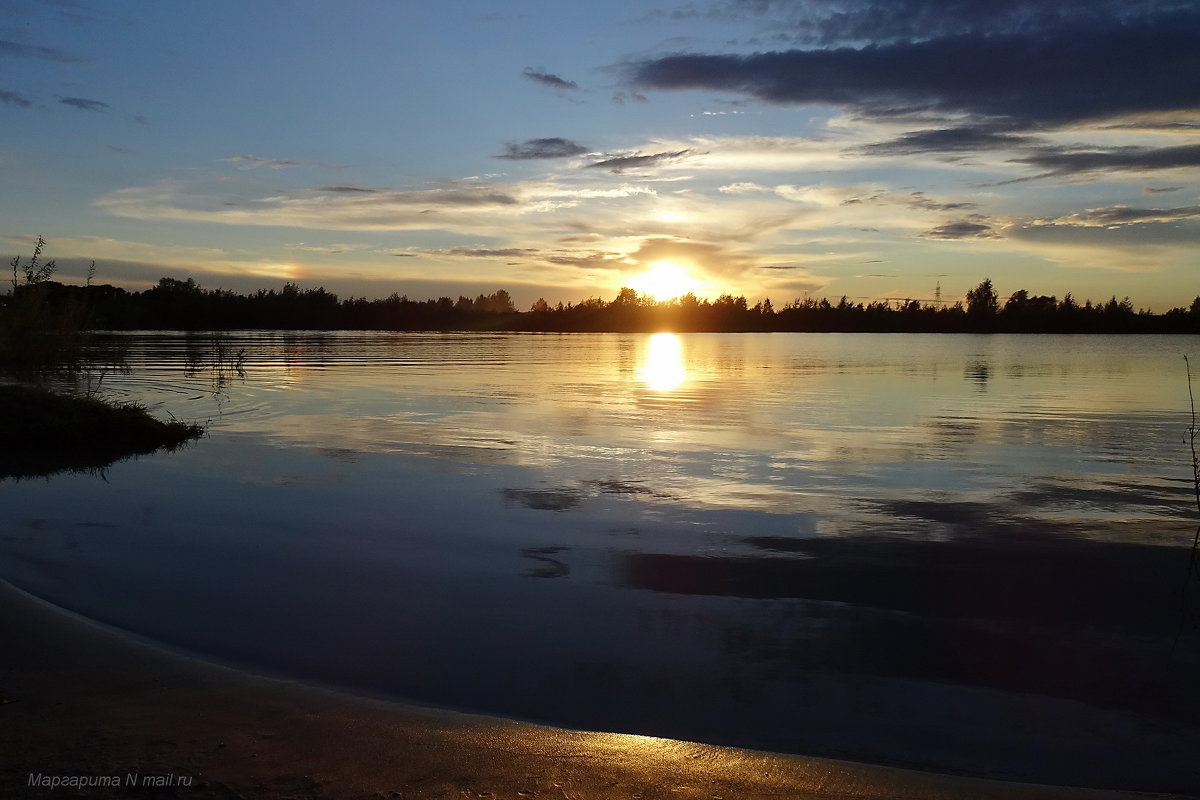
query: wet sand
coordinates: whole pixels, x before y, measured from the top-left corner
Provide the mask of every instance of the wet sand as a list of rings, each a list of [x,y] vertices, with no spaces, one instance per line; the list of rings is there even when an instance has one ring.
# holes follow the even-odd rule
[[[0,581],[0,696],[0,797],[367,798],[719,798],[1111,798],[1166,796],[1009,783],[627,735],[583,732],[349,696],[287,681],[251,675],[160,650],[63,612]],[[29,786],[31,774],[37,780],[108,777],[124,785],[81,789]]]

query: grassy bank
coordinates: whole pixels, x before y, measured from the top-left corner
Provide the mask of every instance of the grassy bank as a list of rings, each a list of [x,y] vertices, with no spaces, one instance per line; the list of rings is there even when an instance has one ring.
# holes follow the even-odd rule
[[[83,471],[102,468],[122,458],[163,449],[172,450],[204,434],[202,426],[175,421],[166,422],[156,419],[140,404],[108,402],[94,397],[63,395],[42,388],[24,385],[0,386],[0,449],[0,477],[31,477],[66,470]]]

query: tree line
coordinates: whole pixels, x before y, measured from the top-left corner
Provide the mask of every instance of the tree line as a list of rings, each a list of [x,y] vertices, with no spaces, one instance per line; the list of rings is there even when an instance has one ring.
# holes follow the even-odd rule
[[[158,329],[197,330],[248,329],[361,330],[414,331],[418,330],[579,331],[650,332],[664,329],[679,332],[843,332],[1200,333],[1200,299],[1160,314],[1135,309],[1128,298],[1077,302],[1070,293],[1061,299],[1017,290],[1002,302],[991,280],[986,279],[955,303],[932,303],[915,300],[852,302],[843,296],[838,300],[798,298],[777,309],[768,298],[751,306],[744,296],[724,294],[714,300],[688,294],[664,302],[623,287],[611,301],[592,297],[579,302],[550,304],[541,298],[527,311],[518,311],[506,289],[470,297],[415,300],[395,293],[385,299],[343,298],[322,288],[302,288],[290,282],[280,290],[264,289],[248,294],[200,287],[193,279],[162,278],[152,289],[131,292],[111,285],[68,285],[42,278],[19,282],[14,273],[13,290],[0,300],[5,317],[12,318],[18,309],[25,315],[36,292],[40,318],[53,319],[67,312],[85,328],[121,330]]]

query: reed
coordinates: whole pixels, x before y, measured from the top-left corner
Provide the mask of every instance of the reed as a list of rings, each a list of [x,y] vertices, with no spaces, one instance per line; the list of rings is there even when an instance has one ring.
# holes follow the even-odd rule
[[[46,241],[39,235],[30,256],[24,263],[18,255],[11,260],[12,288],[0,307],[0,375],[18,383],[0,384],[0,478],[45,475],[64,470],[83,471],[101,469],[119,459],[164,448],[173,449],[204,434],[203,427],[174,420],[166,422],[157,419],[141,404],[104,401],[98,394],[108,370],[124,368],[124,357],[119,348],[96,349],[86,328],[88,313],[85,300],[72,296],[56,301],[51,292],[56,262],[42,260]],[[46,381],[65,377],[84,384],[82,392],[60,393],[45,387]],[[89,284],[94,276],[94,263],[88,274]]]
[[[1186,430],[1186,440],[1189,446],[1191,459],[1194,497],[1198,516],[1200,516],[1200,458],[1197,453],[1196,441],[1198,433],[1196,411],[1189,360],[1185,354],[1184,358],[1187,375],[1190,410],[1190,423]],[[1200,559],[1200,523],[1198,521],[1190,551],[1187,576],[1181,600],[1181,608],[1186,614],[1188,597],[1192,585],[1200,580],[1200,576],[1197,572],[1197,564]],[[1200,628],[1200,619],[1194,622]]]
[[[1196,568],[1200,562],[1200,521],[1198,521],[1189,552],[1187,571],[1180,591],[1179,608],[1179,623],[1168,654],[1166,662],[1168,669],[1173,662],[1180,643],[1189,626],[1200,631],[1200,611],[1191,607],[1195,604],[1193,597],[1196,586],[1200,581],[1200,571]],[[1200,457],[1197,452],[1196,441],[1200,429],[1198,429],[1189,357],[1185,354],[1184,359],[1188,385],[1190,416],[1189,426],[1185,430],[1185,442],[1189,448],[1191,458],[1193,491],[1198,517],[1200,517]]]
[[[42,256],[47,242],[39,235],[30,258],[23,263],[18,255],[10,261],[12,290],[5,300],[0,318],[0,369],[27,378],[39,378],[48,373],[74,373],[80,369],[88,336],[86,328],[87,310],[84,303],[73,297],[60,304],[51,303],[50,284],[56,268],[55,260],[43,261]]]

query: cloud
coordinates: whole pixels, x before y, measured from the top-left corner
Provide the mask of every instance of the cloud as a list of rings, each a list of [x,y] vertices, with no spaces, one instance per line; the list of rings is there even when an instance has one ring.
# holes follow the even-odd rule
[[[870,212],[856,210],[856,214],[869,213],[873,219],[878,219],[879,213],[876,208],[883,206],[921,211],[964,211],[978,208],[978,203],[969,201],[947,200],[936,198],[922,191],[914,191],[906,193],[896,193],[881,185],[852,185],[835,186],[823,185],[797,186],[793,185],[779,185],[774,188],[775,194],[784,199],[818,208],[831,209],[836,207],[853,211],[856,206],[873,207]]]
[[[0,56],[8,56],[48,60],[66,63],[80,63],[86,60],[69,56],[56,49],[44,46],[23,44],[6,40],[0,40]]]
[[[264,166],[274,169],[295,167],[300,165],[300,162],[292,160],[268,159],[250,155],[241,155],[220,159],[223,161],[238,164],[245,168],[249,169]]]
[[[1200,219],[1200,206],[1190,206],[1162,209],[1153,209],[1131,208],[1123,206],[1099,208],[1053,218],[1034,221],[1033,225],[1043,225],[1115,228],[1121,226],[1151,223],[1167,223],[1192,219]]]
[[[1038,177],[1069,175],[1081,175],[1101,171],[1130,171],[1139,172],[1200,166],[1200,144],[1166,147],[1127,146],[1086,150],[1049,147],[1013,160],[1044,170]]]
[[[569,268],[570,272],[564,274],[567,281],[573,281],[580,273],[615,272],[632,274],[644,270],[656,261],[671,261],[682,265],[697,278],[715,285],[730,277],[743,276],[768,262],[758,255],[742,251],[725,242],[715,242],[669,236],[649,236],[615,237],[596,236],[592,237],[560,237],[559,242],[568,247],[486,247],[464,246],[422,251],[422,255],[443,259],[502,259],[530,265],[538,265],[539,274],[545,277],[545,268]],[[606,248],[589,246],[592,242],[613,245]]]
[[[1086,245],[1094,249],[1111,248],[1115,259],[1134,261],[1147,261],[1155,249],[1172,248],[1185,248],[1193,261],[1197,246],[1200,246],[1200,225],[1177,223],[1148,222],[1109,226],[1087,224],[1073,225],[1064,221],[1047,224],[1044,220],[1006,229],[1006,235],[1010,238],[1043,245]]]
[[[1142,193],[1147,195],[1178,192],[1186,187],[1181,186],[1170,186],[1166,187],[1142,187]]]
[[[595,270],[611,270],[625,267],[628,263],[627,257],[622,253],[607,251],[592,250],[590,251],[562,251],[545,255],[544,259],[547,263],[580,269]]]
[[[589,152],[588,148],[570,140],[559,137],[530,139],[520,143],[506,143],[506,153],[496,156],[498,158],[516,160],[554,159],[580,155]]]
[[[1153,222],[1103,227],[1094,225],[1048,224],[1043,220],[1035,223],[1011,226],[1005,229],[1004,246],[1009,249],[1017,249],[1070,268],[1099,269],[1123,272],[1156,272],[1178,267],[1195,272],[1195,254],[1200,246],[1200,226],[1179,222],[1168,224]]]
[[[455,247],[423,251],[423,255],[439,258],[468,259],[506,259],[510,266],[525,262],[533,262],[550,265],[570,267],[576,269],[602,269],[606,270],[627,267],[630,262],[624,253],[613,251],[602,251],[593,249],[577,250],[530,248],[493,248],[460,246]]]
[[[962,220],[941,225],[922,233],[923,238],[951,240],[996,238],[997,235],[991,225],[976,221]]]
[[[341,193],[376,194],[382,190],[373,188],[342,184],[328,184],[315,187],[310,191],[316,192]]]
[[[887,141],[866,144],[856,148],[856,152],[866,155],[895,156],[928,153],[953,153],[1016,148],[1034,141],[1029,137],[997,132],[982,127],[958,127],[922,130],[911,132]]]
[[[0,103],[26,108],[32,107],[33,101],[16,92],[5,90],[0,90]]]
[[[573,90],[578,89],[578,84],[573,81],[567,80],[557,75],[543,71],[530,68],[526,68],[522,74],[527,78],[542,85],[552,88],[564,90]]]
[[[101,112],[111,107],[108,104],[101,101],[91,99],[75,97],[60,97],[60,103],[72,106],[81,110]]]
[[[650,101],[645,95],[636,92],[628,93],[622,91],[618,91],[613,93],[611,100],[615,105],[624,105],[625,101],[630,98],[638,102],[645,103]]]
[[[457,230],[479,233],[480,228],[500,225],[514,216],[538,210],[536,203],[516,197],[504,187],[485,183],[401,191],[355,191],[358,187],[335,186],[280,192],[264,196],[232,183],[188,184],[176,181],[163,181],[153,185],[131,187],[107,193],[94,201],[97,208],[118,216],[145,220],[168,219],[252,226],[300,227],[321,230]]]
[[[170,270],[198,270],[213,274],[242,275],[286,278],[290,275],[282,263],[251,257],[247,253],[216,248],[166,245],[104,237],[82,236],[78,237],[55,237],[51,243],[55,259],[62,267],[73,261],[86,263],[94,259],[97,263],[97,282],[110,282],[118,270],[124,278],[148,279],[159,276]],[[22,241],[23,237],[7,237],[12,241]],[[76,270],[77,274],[82,275],[84,270]]]
[[[772,189],[752,182],[741,181],[725,185],[719,187],[718,191],[722,193],[738,195],[750,193],[768,192]]]
[[[902,202],[910,208],[939,211],[963,210],[978,208],[978,203],[964,201],[946,202],[938,201],[931,198],[923,191],[914,191],[903,197]]]
[[[935,38],[920,39],[901,37],[868,46],[719,55],[676,54],[629,64],[627,78],[634,88],[665,90],[701,90],[738,93],[779,105],[831,105],[874,117],[923,114],[966,115],[998,121],[1012,128],[1149,112],[1190,110],[1200,106],[1194,86],[1200,85],[1200,59],[1196,58],[1200,11],[1189,9],[1132,19],[1087,17],[1084,22],[1036,31],[945,33],[935,25]],[[948,8],[949,3],[915,3],[926,9]],[[882,12],[884,5],[868,4]]]
[[[960,0],[724,0],[709,6],[706,11],[690,13],[718,19],[759,18],[775,36],[818,45],[873,42],[879,43],[940,37],[962,33],[1022,33],[1033,35],[1056,29],[1094,25],[1116,20],[1126,23],[1189,8],[1189,0],[988,0],[984,2],[964,2]]]
[[[426,251],[431,254],[471,258],[525,258],[538,255],[539,251],[532,248],[486,248],[464,247],[456,247],[439,250]]]
[[[639,246],[627,255],[630,261],[641,269],[659,261],[669,261],[682,264],[700,272],[708,278],[722,278],[744,275],[762,265],[766,261],[756,255],[748,254],[732,248],[725,244],[699,240],[687,240],[669,237],[652,237],[642,241]]]
[[[694,152],[690,149],[644,155],[639,153],[611,157],[586,165],[586,168],[595,168],[606,169],[614,173],[623,173],[626,169],[652,167],[667,162],[676,161]]]
[[[312,245],[301,242],[286,245],[287,249],[295,251],[332,255],[341,254],[352,251],[362,250],[362,246],[343,243],[338,243],[327,245]]]

